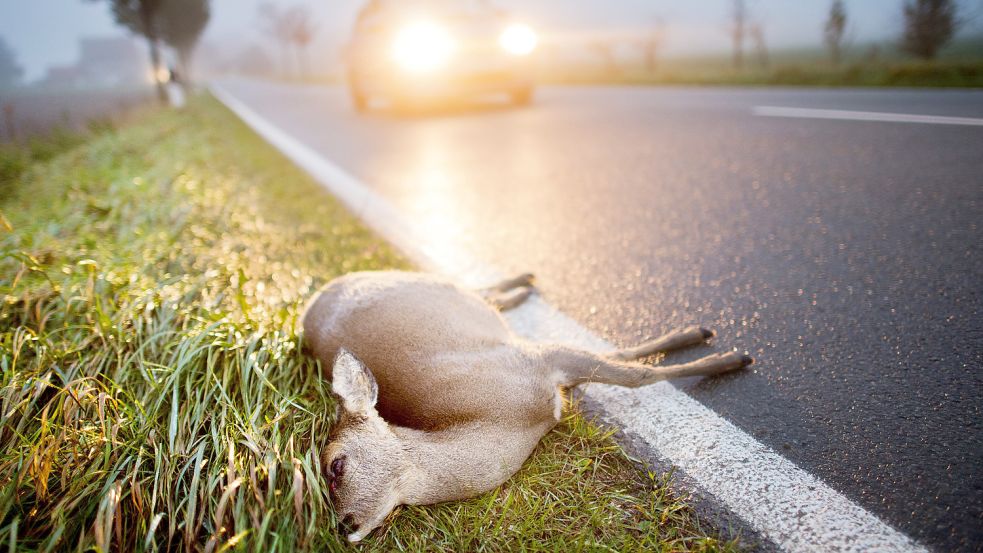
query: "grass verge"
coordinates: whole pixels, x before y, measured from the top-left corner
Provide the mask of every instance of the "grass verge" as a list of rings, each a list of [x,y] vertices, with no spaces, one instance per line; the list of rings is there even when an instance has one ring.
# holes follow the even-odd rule
[[[334,418],[334,401],[311,359],[301,354],[294,327],[305,299],[323,282],[348,271],[407,266],[406,262],[344,211],[311,180],[257,138],[214,100],[202,97],[182,113],[164,111],[31,166],[12,179],[0,205],[6,217],[0,239],[0,540],[14,550],[183,551],[247,551],[344,550],[319,472],[318,457]],[[595,550],[712,551],[736,548],[707,535],[685,503],[670,492],[665,478],[639,472],[606,432],[573,413],[546,438],[519,474],[500,489],[469,501],[401,509],[358,549],[370,551],[415,550]]]
[[[689,67],[676,63],[655,71],[633,70],[599,72],[596,68],[577,71],[547,73],[543,77],[546,82],[561,84],[677,85],[734,86],[800,86],[823,87],[915,87],[938,88],[983,88],[983,62],[976,61],[924,62],[868,63],[845,64],[835,67],[823,62],[813,63],[777,64],[770,68],[750,68],[738,72],[723,64],[695,63]]]
[[[98,120],[92,122],[88,127],[88,132],[79,132],[64,128],[56,128],[43,137],[32,137],[23,142],[10,142],[0,143],[0,195],[6,196],[13,193],[13,186],[20,176],[34,165],[48,161],[59,154],[79,146],[91,138],[109,132],[113,129],[113,124],[107,120]]]

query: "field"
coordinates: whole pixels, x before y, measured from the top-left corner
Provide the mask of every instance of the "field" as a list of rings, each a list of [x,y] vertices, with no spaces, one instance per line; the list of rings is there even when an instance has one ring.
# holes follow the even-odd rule
[[[944,49],[938,59],[929,61],[916,60],[899,51],[896,44],[890,42],[851,45],[845,50],[841,64],[831,64],[828,54],[822,48],[791,48],[769,52],[766,60],[753,50],[746,51],[743,69],[734,69],[730,55],[681,56],[659,59],[653,68],[644,66],[638,52],[615,49],[605,65],[595,55],[577,64],[562,66],[544,66],[542,77],[545,82],[568,84],[692,85],[753,86],[886,87],[947,87],[952,88],[983,87],[983,35],[959,39]]]
[[[721,62],[709,62],[702,60],[688,65],[679,62],[669,63],[651,72],[637,67],[629,67],[613,71],[604,71],[592,66],[561,70],[545,71],[542,76],[543,82],[554,84],[690,85],[721,86],[808,86],[831,87],[916,87],[939,88],[983,88],[983,62],[907,62],[884,64],[853,63],[837,66],[821,63],[813,65],[801,63],[774,64],[767,67],[753,67],[740,71],[735,71]]]

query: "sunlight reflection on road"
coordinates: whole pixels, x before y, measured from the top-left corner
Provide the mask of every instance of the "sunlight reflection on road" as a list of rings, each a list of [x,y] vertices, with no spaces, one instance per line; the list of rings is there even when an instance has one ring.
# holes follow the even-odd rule
[[[459,202],[459,187],[466,185],[450,171],[444,134],[433,128],[438,132],[425,131],[419,136],[420,140],[416,142],[415,162],[404,179],[407,190],[405,197],[413,216],[410,221],[414,231],[430,257],[472,273],[473,257],[468,252],[468,236],[472,235]]]
[[[481,236],[486,244],[489,236],[497,243],[525,242],[531,237],[541,238],[539,224],[549,217],[539,199],[541,192],[529,191],[525,202],[516,202],[521,196],[515,188],[517,183],[538,181],[546,178],[550,168],[545,151],[548,146],[535,132],[536,121],[519,118],[512,121],[516,124],[514,138],[497,146],[493,154],[499,177],[492,184],[498,193],[492,198],[484,197],[479,192],[489,184],[485,176],[474,173],[475,161],[459,146],[479,139],[472,126],[463,134],[459,119],[415,121],[404,141],[407,149],[399,155],[404,170],[392,191],[397,204],[408,210],[410,223],[421,242],[434,258],[453,261],[458,266],[470,266],[474,253],[484,250],[476,237]],[[516,214],[522,222],[523,238],[515,236],[517,229],[514,218]],[[503,219],[504,213],[513,213],[513,219]]]

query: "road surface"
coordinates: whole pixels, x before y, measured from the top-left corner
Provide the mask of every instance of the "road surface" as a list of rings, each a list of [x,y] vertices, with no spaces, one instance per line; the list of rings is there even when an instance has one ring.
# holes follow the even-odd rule
[[[691,396],[898,529],[936,550],[975,551],[983,548],[983,240],[983,91],[950,91],[633,88],[546,88],[532,107],[517,109],[489,104],[418,116],[389,113],[354,114],[341,88],[230,81],[222,86],[261,116],[365,182],[414,221],[422,221],[434,240],[462,249],[507,272],[534,271],[545,298],[584,325],[617,344],[631,344],[676,327],[698,323],[718,330],[717,343],[750,352],[757,360],[752,370],[718,378],[675,383]],[[872,121],[848,114],[831,120],[801,109],[936,116],[908,122]]]

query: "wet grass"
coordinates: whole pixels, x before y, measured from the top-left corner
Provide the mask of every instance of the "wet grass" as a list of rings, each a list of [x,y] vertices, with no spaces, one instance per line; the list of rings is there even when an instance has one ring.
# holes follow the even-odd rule
[[[689,66],[679,62],[668,64],[654,72],[637,68],[620,69],[615,71],[600,71],[596,68],[578,71],[556,72],[543,76],[547,82],[562,84],[671,85],[717,86],[785,86],[818,87],[911,87],[934,88],[983,88],[983,61],[915,61],[884,63],[870,63],[858,62],[834,66],[822,61],[811,63],[778,63],[766,68],[750,67],[738,72],[727,66],[726,62],[708,63],[696,62]]]
[[[336,408],[327,383],[316,377],[315,362],[301,353],[294,327],[306,297],[330,278],[353,270],[406,267],[406,262],[357,223],[313,182],[258,139],[212,99],[203,98],[182,113],[162,112],[31,165],[12,178],[0,207],[0,371],[0,542],[17,551],[243,551],[344,550],[317,466]],[[670,492],[665,477],[639,472],[606,431],[573,414],[545,439],[518,476],[496,491],[468,501],[400,509],[359,550],[585,550],[714,551],[735,549],[708,536],[684,502]]]
[[[55,128],[42,137],[31,137],[22,142],[0,142],[0,194],[5,196],[12,193],[12,187],[21,175],[33,166],[47,161],[62,153],[78,146],[95,137],[113,130],[113,123],[108,120],[96,120],[91,123],[85,131],[77,131],[63,127]]]

